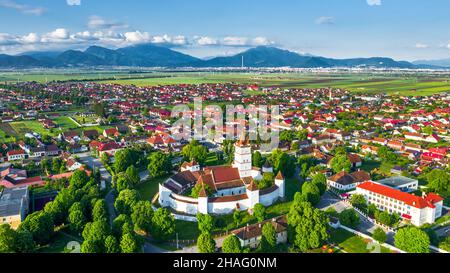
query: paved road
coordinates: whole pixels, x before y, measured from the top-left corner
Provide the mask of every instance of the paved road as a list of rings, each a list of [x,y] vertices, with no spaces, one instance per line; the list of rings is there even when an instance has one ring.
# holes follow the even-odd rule
[[[450,236],[450,227],[448,226],[446,227],[445,227],[435,230],[438,237],[445,237]]]
[[[85,153],[81,154],[77,154],[78,157],[80,161],[90,167],[91,169],[100,170],[100,172],[102,180],[107,181],[105,182],[111,183],[112,181],[112,177],[108,171],[105,168],[102,162],[98,159],[94,157],[89,153]]]
[[[326,193],[321,197],[321,199],[319,203],[316,207],[324,211],[330,208],[333,208],[339,213],[351,207],[346,203],[334,195],[328,192],[324,192]]]
[[[199,253],[197,246],[193,246],[191,247],[187,247],[177,251],[173,252],[174,253]],[[214,239],[216,243],[216,248],[218,249],[222,248],[223,242],[224,241],[226,237],[219,237],[221,238],[216,238]]]
[[[169,253],[169,251],[165,250],[154,245],[147,242],[144,246],[144,253]]]

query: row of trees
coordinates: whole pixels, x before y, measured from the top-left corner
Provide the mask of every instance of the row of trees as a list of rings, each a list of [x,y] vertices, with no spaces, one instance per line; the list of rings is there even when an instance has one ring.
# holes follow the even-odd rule
[[[97,172],[89,178],[85,171],[76,171],[72,176],[69,182],[69,186],[61,190],[52,202],[47,203],[43,210],[31,214],[22,222],[17,231],[11,230],[9,226],[2,226],[0,230],[0,252],[33,252],[36,247],[48,244],[51,240],[56,226],[69,225],[72,230],[79,232],[86,222],[105,214],[105,211],[101,212],[100,207],[105,204],[102,203],[101,194],[98,187],[99,181]]]

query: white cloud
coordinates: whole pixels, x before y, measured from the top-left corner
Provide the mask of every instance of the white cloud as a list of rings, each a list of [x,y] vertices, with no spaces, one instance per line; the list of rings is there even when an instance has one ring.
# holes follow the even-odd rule
[[[274,42],[269,40],[268,38],[264,37],[257,37],[252,40],[252,44],[250,45],[258,46],[262,46],[273,45],[274,43]]]
[[[102,18],[103,17],[95,16],[95,15],[90,17],[88,23],[88,27],[91,29],[115,29],[128,28],[128,25],[122,23],[114,22],[109,22]]]
[[[367,4],[371,6],[380,6],[382,3],[382,1],[380,0],[367,0]]]
[[[334,18],[335,17],[325,16],[320,16],[322,17],[318,17],[315,21],[316,24],[323,25],[330,25],[335,23]]]
[[[426,44],[422,43],[417,43],[415,46],[415,48],[421,49],[425,49],[430,47]]]
[[[67,5],[74,6],[80,6],[81,4],[81,0],[67,0]]]
[[[133,31],[135,32],[128,32],[124,33],[125,40],[128,42],[133,43],[141,43],[150,42],[151,40],[151,35],[147,32]]]
[[[216,45],[218,44],[218,40],[215,38],[205,36],[201,37],[198,36],[194,37],[194,39],[196,44],[202,46],[207,46]]]
[[[40,38],[38,34],[34,33],[30,33],[28,34],[24,36],[23,36],[21,40],[24,42],[22,43],[31,44],[36,43],[40,41]]]
[[[236,50],[241,47],[248,47],[274,45],[274,42],[265,37],[247,37],[231,36],[219,38],[204,36],[195,36],[191,38],[181,35],[172,36],[167,34],[161,35],[152,35],[147,32],[138,30],[122,32],[111,29],[85,29],[87,30],[71,33],[67,28],[58,28],[54,30],[46,33],[30,33],[23,35],[15,35],[7,33],[0,33],[0,53],[11,54],[15,54],[30,51],[79,49],[83,49],[94,44],[111,48],[116,48],[145,43],[151,43],[163,46],[171,47],[175,47],[181,50],[187,50],[195,48],[210,47],[222,48],[225,50]]]
[[[252,39],[247,37],[226,37],[224,38],[223,38],[220,44],[220,45],[229,46],[248,47],[255,46],[261,46],[272,45],[275,43],[274,42],[265,37],[257,37]]]
[[[18,3],[12,0],[0,0],[0,6],[3,7],[13,9],[17,11],[25,14],[38,15],[42,15],[46,10],[45,8],[39,7],[35,7],[23,4]]]

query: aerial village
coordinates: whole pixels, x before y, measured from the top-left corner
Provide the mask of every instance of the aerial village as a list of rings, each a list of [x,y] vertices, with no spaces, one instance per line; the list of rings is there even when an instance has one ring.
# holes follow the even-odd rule
[[[106,205],[112,218],[133,211],[126,204],[123,192],[139,192],[143,200],[172,220],[173,228],[162,237],[165,242],[175,244],[174,233],[186,223],[200,221],[199,215],[215,216],[217,236],[232,235],[239,240],[241,249],[258,249],[267,225],[275,229],[277,246],[286,245],[305,251],[312,249],[331,252],[346,250],[336,245],[326,246],[327,234],[319,236],[320,245],[299,245],[288,238],[288,216],[293,210],[282,205],[305,201],[328,216],[326,226],[337,230],[341,227],[372,239],[382,232],[388,237],[382,242],[388,251],[402,252],[400,245],[393,245],[397,230],[403,227],[426,227],[438,233],[438,239],[430,249],[436,253],[449,246],[448,236],[439,229],[439,224],[448,223],[450,172],[450,94],[442,93],[426,97],[408,97],[379,94],[360,94],[334,88],[306,89],[288,89],[231,83],[223,84],[186,84],[146,87],[85,82],[53,82],[45,84],[27,82],[1,85],[0,93],[0,220],[16,229],[26,222],[27,216],[47,210],[64,189],[72,187],[73,177],[85,176],[96,181],[101,195],[114,195],[112,203]],[[202,98],[206,105],[280,105],[279,122],[270,124],[269,129],[280,134],[280,148],[269,153],[261,151],[260,143],[238,135],[232,140],[225,139],[225,128],[214,128],[224,133],[224,137],[192,141],[178,140],[172,135],[171,126],[176,119],[171,115],[172,107],[179,104],[192,105],[194,98]],[[197,238],[186,238],[184,251],[198,251],[203,246],[189,243]],[[216,239],[216,249],[224,249],[226,240]],[[253,216],[254,221],[244,222],[242,214]],[[229,229],[224,218],[233,214]],[[74,224],[70,218],[59,223]],[[135,227],[151,233],[151,228]]]

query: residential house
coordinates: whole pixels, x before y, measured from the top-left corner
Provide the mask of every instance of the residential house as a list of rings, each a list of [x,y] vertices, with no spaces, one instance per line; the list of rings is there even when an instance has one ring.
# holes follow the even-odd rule
[[[342,172],[338,173],[333,176],[332,176],[327,179],[327,183],[329,187],[340,191],[346,191],[353,190],[360,184],[367,181],[371,180],[370,174],[364,171],[359,171],[349,174],[343,170]]]
[[[282,244],[287,243],[287,229],[288,225],[286,216],[281,216],[276,218],[264,221],[263,222],[251,225],[232,231],[232,232],[239,240],[243,248],[249,247],[250,248],[255,249],[259,246],[262,236],[262,229],[266,223],[270,223],[274,227],[276,235],[276,240],[277,244]]]

